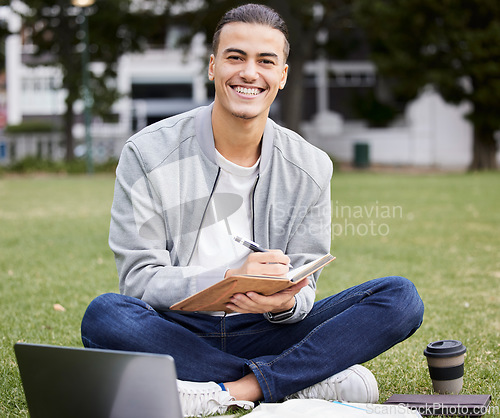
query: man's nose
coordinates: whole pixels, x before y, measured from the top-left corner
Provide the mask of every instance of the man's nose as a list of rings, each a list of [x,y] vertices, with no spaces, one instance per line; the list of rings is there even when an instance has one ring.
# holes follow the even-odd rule
[[[244,64],[244,65],[240,72],[240,75],[244,80],[249,81],[255,81],[258,77],[258,75],[257,66],[255,62],[251,60],[247,60]]]

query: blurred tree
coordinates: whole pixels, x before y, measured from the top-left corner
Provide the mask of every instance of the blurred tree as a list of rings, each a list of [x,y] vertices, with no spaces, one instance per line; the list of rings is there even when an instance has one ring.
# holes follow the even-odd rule
[[[472,108],[467,116],[474,127],[473,159],[469,169],[479,170],[496,168],[496,157],[497,147],[494,134],[500,127],[498,115],[500,111],[500,2],[495,0],[367,0],[357,0],[355,14],[358,22],[366,31],[372,50],[372,57],[381,75],[390,79],[394,97],[405,102],[416,97],[423,87],[431,85],[450,103],[469,102]]]
[[[5,40],[6,38],[10,33],[8,29],[8,23],[5,21],[0,19],[0,73],[4,71],[5,69]]]
[[[106,116],[110,111],[111,105],[120,97],[115,82],[119,57],[126,52],[140,51],[146,47],[149,39],[165,38],[166,25],[165,16],[165,2],[161,0],[143,0],[139,3],[133,0],[107,0],[99,1],[85,9],[89,24],[89,43],[90,61],[102,63],[102,71],[90,73],[90,88],[93,98],[92,114]],[[66,109],[63,122],[66,141],[66,160],[74,159],[74,143],[72,128],[74,120],[73,105],[82,95],[82,54],[84,38],[80,23],[79,8],[72,7],[70,0],[29,0],[29,12],[20,12],[23,18],[23,36],[29,39],[35,48],[34,54],[31,58],[31,65],[55,65],[61,67],[63,74],[62,87],[67,91],[66,102]]]
[[[324,56],[339,59],[347,57],[360,42],[360,33],[353,23],[351,13],[353,0],[266,0],[257,2],[267,5],[278,11],[285,21],[288,27],[291,50],[288,62],[290,67],[287,86],[279,95],[282,121],[289,128],[296,131],[300,131],[299,126],[302,116],[304,84],[304,64],[309,60]],[[230,0],[200,0],[195,3],[196,7],[189,7],[194,3],[189,0],[172,0],[174,14],[172,18],[178,23],[183,24],[191,30],[185,41],[189,41],[196,33],[205,33],[207,42],[211,42],[216,25],[225,12],[232,8],[252,1]]]

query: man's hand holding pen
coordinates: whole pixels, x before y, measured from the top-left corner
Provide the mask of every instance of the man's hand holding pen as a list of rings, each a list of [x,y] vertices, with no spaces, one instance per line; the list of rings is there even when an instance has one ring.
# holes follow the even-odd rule
[[[295,300],[294,296],[304,287],[308,285],[308,280],[303,280],[296,285],[269,296],[265,296],[254,292],[248,292],[244,294],[236,294],[232,297],[231,303],[226,306],[235,312],[244,313],[264,313],[269,312],[274,313],[286,311],[293,308],[295,304]],[[233,269],[229,269],[224,277],[228,277],[241,274],[268,275],[280,277],[284,276],[288,273],[291,259],[280,250],[265,250],[253,242],[244,240],[247,242],[258,246],[251,249],[249,245],[243,244],[240,240],[234,239],[254,251],[247,258],[243,264],[239,268]]]
[[[289,269],[290,258],[280,250],[270,250],[265,252],[253,252],[249,254],[245,262],[239,268],[229,269],[226,273],[225,277],[228,277],[241,274],[253,274],[262,275],[283,276],[288,273]]]

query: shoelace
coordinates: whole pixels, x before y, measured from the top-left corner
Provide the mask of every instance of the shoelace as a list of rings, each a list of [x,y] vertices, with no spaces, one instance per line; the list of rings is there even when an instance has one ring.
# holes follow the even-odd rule
[[[330,379],[326,380],[318,383],[300,392],[299,398],[325,399],[332,399],[339,400],[339,394],[338,385],[339,381]]]
[[[333,392],[333,397],[338,400],[342,400],[341,399],[337,399],[339,396],[339,392],[337,386],[337,381],[331,381],[327,380],[321,383],[314,388],[317,389],[315,396],[316,398],[323,399],[331,398]]]
[[[222,413],[226,411],[223,408],[223,404],[231,399],[231,398],[228,394],[227,399],[218,399],[223,397],[223,392],[217,392],[213,391],[205,392],[201,392],[194,390],[188,390],[184,389],[181,396],[183,400],[182,404],[186,410],[183,411],[185,415],[193,414],[194,415],[201,411],[206,414],[217,413]]]
[[[227,411],[228,407],[233,406],[237,406],[241,408],[248,409],[253,408],[254,404],[249,401],[238,401],[227,392],[225,391],[215,391],[201,392],[194,390],[184,390],[181,396],[186,400],[182,403],[186,406],[187,411],[183,411],[185,415],[193,414],[194,415],[201,411],[205,414],[223,413]]]

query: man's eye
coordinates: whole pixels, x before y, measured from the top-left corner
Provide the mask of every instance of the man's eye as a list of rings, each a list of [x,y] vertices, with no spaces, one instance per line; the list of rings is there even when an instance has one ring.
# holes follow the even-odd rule
[[[228,59],[231,60],[239,60],[242,59],[238,56],[229,56]]]

